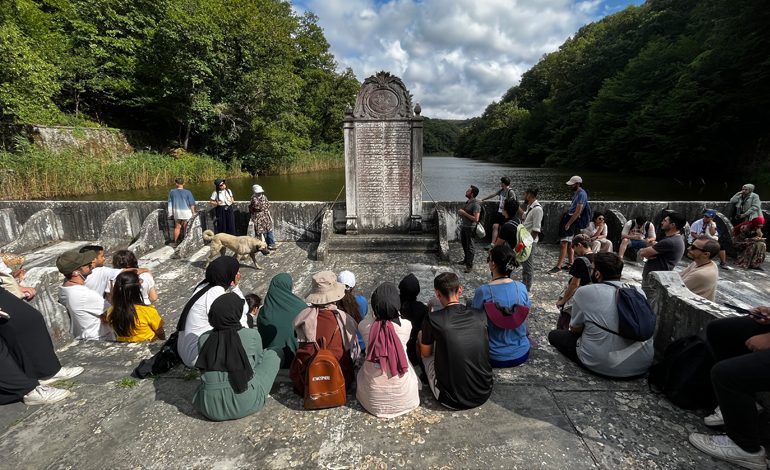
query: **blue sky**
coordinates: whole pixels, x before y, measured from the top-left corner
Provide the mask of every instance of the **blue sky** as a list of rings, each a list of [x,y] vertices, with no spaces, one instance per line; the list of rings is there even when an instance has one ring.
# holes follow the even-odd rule
[[[316,14],[340,69],[351,67],[360,81],[383,69],[400,77],[422,108],[424,117],[462,119],[480,115],[489,103],[499,99],[544,54],[555,50],[582,26],[632,5],[642,4],[642,0],[294,0],[293,5],[298,14],[308,10]]]

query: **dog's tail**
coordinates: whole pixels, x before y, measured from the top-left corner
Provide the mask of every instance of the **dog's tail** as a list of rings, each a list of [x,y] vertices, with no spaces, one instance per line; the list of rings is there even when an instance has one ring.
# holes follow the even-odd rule
[[[215,235],[213,231],[211,230],[204,230],[202,234],[204,241],[208,242],[212,240],[213,239]]]

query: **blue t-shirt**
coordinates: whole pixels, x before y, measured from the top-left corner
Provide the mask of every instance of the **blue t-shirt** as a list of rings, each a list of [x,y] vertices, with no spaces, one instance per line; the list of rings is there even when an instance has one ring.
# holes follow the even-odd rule
[[[177,188],[170,190],[168,197],[168,204],[169,210],[173,211],[173,213],[186,212],[191,210],[191,207],[195,206],[195,201],[191,191],[184,189]]]
[[[527,334],[527,321],[525,321],[516,329],[500,329],[488,319],[489,352],[490,359],[498,362],[509,361],[519,358],[527,354],[530,348],[530,344]],[[475,292],[471,307],[475,309],[484,310],[483,303],[492,299],[502,306],[511,307],[516,304],[531,306],[526,287],[519,280],[514,282],[480,286]]]
[[[368,304],[366,298],[362,295],[358,294],[354,296],[358,305],[361,320],[364,319],[368,312]],[[356,333],[361,351],[365,351],[365,343],[361,333],[357,331]]]
[[[586,207],[588,200],[587,192],[581,187],[576,193],[573,198],[568,213],[571,215],[575,213],[578,204],[582,204],[584,211]]]

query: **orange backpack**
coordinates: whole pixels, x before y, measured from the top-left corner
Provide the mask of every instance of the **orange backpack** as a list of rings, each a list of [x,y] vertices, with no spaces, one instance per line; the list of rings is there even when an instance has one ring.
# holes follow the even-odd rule
[[[344,376],[339,362],[335,356],[327,347],[326,339],[322,337],[315,344],[316,352],[308,365],[306,371],[304,402],[304,409],[320,409],[336,407],[345,405],[347,396]],[[330,344],[339,328],[338,327],[329,340]]]

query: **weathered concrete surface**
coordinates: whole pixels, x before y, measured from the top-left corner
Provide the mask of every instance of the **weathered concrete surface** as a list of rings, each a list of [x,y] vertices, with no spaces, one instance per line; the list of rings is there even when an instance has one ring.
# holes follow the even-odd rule
[[[63,239],[64,233],[61,220],[51,209],[43,209],[32,216],[23,225],[17,238],[4,247],[4,251],[11,253],[20,253],[32,250]]]
[[[137,213],[130,213],[128,209],[119,209],[111,214],[104,223],[100,236],[97,243],[104,248],[107,254],[113,253],[118,250],[125,249],[134,239],[135,235],[139,232],[143,219],[139,218]]]
[[[210,423],[195,412],[190,403],[198,383],[197,374],[180,367],[157,379],[138,382],[124,381],[138,361],[156,351],[160,344],[123,345],[114,343],[74,342],[58,351],[63,364],[84,365],[85,373],[64,385],[74,392],[73,396],[55,405],[30,407],[19,403],[0,407],[0,451],[3,468],[75,467],[80,468],[183,468],[192,467],[248,468],[599,468],[724,469],[732,467],[702,455],[687,443],[688,431],[707,431],[699,415],[675,409],[660,396],[650,393],[644,380],[611,381],[588,374],[568,361],[547,344],[546,336],[558,317],[554,302],[568,278],[566,271],[551,276],[544,273],[556,262],[556,246],[537,246],[530,335],[536,344],[527,363],[517,368],[495,370],[495,391],[485,406],[457,413],[441,408],[425,388],[421,393],[421,406],[410,414],[390,421],[380,420],[364,412],[351,393],[346,407],[314,412],[301,410],[301,399],[292,393],[285,373],[279,376],[265,410],[236,422]],[[429,299],[434,275],[455,267],[439,263],[433,255],[411,254],[403,258],[374,254],[333,255],[324,262],[314,261],[315,244],[279,243],[277,252],[259,259],[261,272],[242,264],[242,290],[264,295],[272,275],[287,270],[296,281],[295,292],[303,296],[310,288],[310,274],[323,269],[350,269],[358,276],[356,290],[367,296],[383,281],[397,282],[407,273],[414,272],[422,284],[421,300]],[[201,280],[208,249],[202,246],[188,259],[172,259],[173,248],[166,246],[145,255],[139,263],[153,270],[160,296],[158,308],[168,325],[174,325],[195,283]],[[764,271],[729,271],[730,280],[720,282],[720,296],[725,285],[729,296],[745,282],[767,293],[770,281]],[[28,262],[38,267],[51,266],[57,254],[73,247],[73,243],[61,243],[27,255]],[[463,281],[466,300],[487,277],[481,249],[475,273],[458,273]],[[639,282],[642,265],[629,262],[624,272],[629,282]],[[453,261],[462,255],[459,245],[450,244]]]
[[[166,239],[173,239],[173,220],[167,218],[165,209],[156,209],[145,218],[140,229],[135,241],[128,247],[138,258],[147,253],[165,245]],[[172,225],[171,232],[169,230],[169,223]]]
[[[0,246],[6,245],[16,239],[18,235],[20,226],[17,220],[13,209],[5,208],[7,209],[0,209]]]

